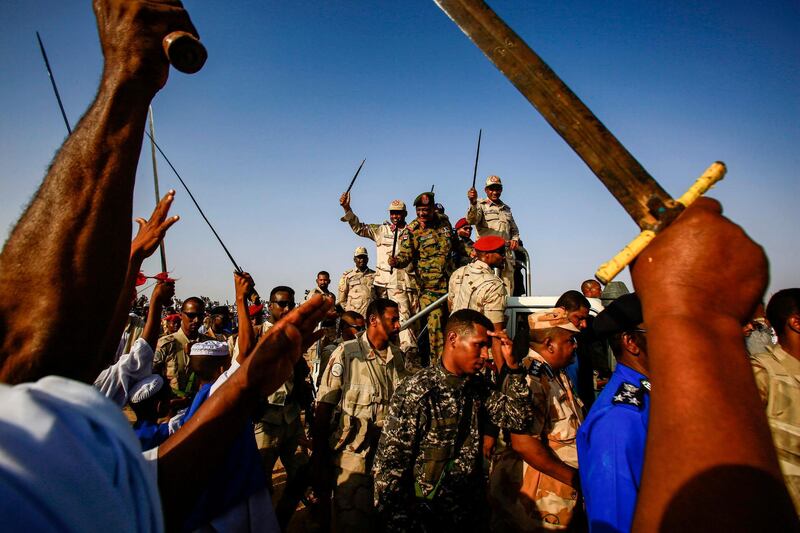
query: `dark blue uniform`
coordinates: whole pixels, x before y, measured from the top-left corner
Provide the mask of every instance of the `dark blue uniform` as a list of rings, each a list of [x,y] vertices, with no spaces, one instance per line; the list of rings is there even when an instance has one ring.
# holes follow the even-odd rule
[[[649,393],[650,383],[644,375],[620,363],[601,393],[578,431],[577,442],[581,481],[591,533],[624,532],[630,531],[642,474],[650,401]]]

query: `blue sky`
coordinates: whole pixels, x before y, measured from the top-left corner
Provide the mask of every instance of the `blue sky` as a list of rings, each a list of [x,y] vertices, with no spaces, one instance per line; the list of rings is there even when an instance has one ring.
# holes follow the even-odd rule
[[[390,199],[410,200],[433,184],[453,221],[466,211],[477,131],[484,128],[479,175],[498,174],[533,261],[534,294],[555,295],[576,286],[638,233],[635,225],[586,166],[490,62],[431,1],[377,2],[204,2],[189,0],[185,3],[210,54],[204,70],[191,77],[173,71],[167,85],[154,100],[157,139],[180,172],[239,263],[252,274],[262,295],[275,285],[288,284],[300,292],[312,286],[317,270],[329,270],[335,281],[352,263],[352,249],[370,243],[355,236],[342,221],[338,199],[362,157],[368,159],[353,191],[353,209],[366,222],[382,222]],[[771,263],[771,291],[797,285],[800,169],[800,2],[778,1],[757,5],[751,2],[522,1],[498,0],[489,4],[540,55],[669,192],[678,197],[712,161],[723,160],[729,175],[711,193],[724,204],[726,212],[765,247]],[[35,190],[66,133],[34,38],[40,30],[71,122],[75,124],[94,96],[102,65],[90,1],[8,0],[0,4],[0,161],[0,226],[4,238]],[[167,235],[167,258],[181,297],[198,294],[233,301],[232,266],[165,163],[159,160],[161,188],[179,191],[172,211],[183,218]],[[145,145],[139,167],[134,206],[134,216],[148,216],[154,204],[149,146]],[[159,271],[157,256],[144,264],[148,275]]]

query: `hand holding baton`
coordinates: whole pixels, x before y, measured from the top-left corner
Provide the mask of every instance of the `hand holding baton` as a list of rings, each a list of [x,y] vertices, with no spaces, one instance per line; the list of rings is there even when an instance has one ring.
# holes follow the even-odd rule
[[[392,258],[395,256],[396,248],[398,233],[398,228],[395,224],[395,227],[393,239],[393,243],[391,256]],[[394,266],[390,266],[390,275],[391,273],[392,275]]]

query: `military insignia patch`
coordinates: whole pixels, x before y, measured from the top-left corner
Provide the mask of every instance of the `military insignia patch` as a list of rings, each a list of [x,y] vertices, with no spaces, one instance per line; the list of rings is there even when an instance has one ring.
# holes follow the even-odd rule
[[[342,376],[343,370],[343,366],[342,364],[337,362],[337,363],[333,364],[331,368],[331,375],[338,378]]]
[[[625,405],[629,405],[637,408],[642,409],[644,405],[644,399],[645,389],[642,387],[638,387],[630,383],[625,382],[620,385],[612,399],[612,403],[616,405],[620,404]]]

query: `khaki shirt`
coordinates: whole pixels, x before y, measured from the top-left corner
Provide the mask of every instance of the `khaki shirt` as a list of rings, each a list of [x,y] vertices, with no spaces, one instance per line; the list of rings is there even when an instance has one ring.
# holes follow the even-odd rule
[[[786,484],[795,506],[796,511],[800,514],[800,361],[787,352],[779,345],[766,347],[766,352],[751,356],[751,362],[758,391],[765,408],[779,462]]]
[[[340,220],[348,222],[353,232],[360,236],[373,240],[376,244],[376,273],[374,284],[379,287],[396,288],[407,290],[416,290],[416,283],[412,264],[402,268],[390,268],[388,261],[394,245],[396,254],[403,236],[408,230],[407,226],[398,230],[396,246],[394,240],[394,226],[388,222],[381,224],[367,224],[360,221],[353,211],[348,211]]]
[[[166,369],[166,377],[174,391],[185,394],[191,372],[189,369],[189,354],[185,353],[185,349],[190,341],[180,327],[176,333],[163,336],[159,338],[156,347],[156,352],[154,358],[154,366],[164,365]],[[199,334],[196,342],[202,342],[215,339],[207,335]]]
[[[504,323],[507,292],[503,281],[495,275],[491,268],[485,262],[477,260],[472,263],[460,268],[454,272],[449,281],[449,305],[451,314],[459,309],[473,309],[485,315],[493,323]]]
[[[366,318],[366,311],[369,304],[373,298],[373,284],[376,272],[368,268],[363,272],[354,267],[354,268],[344,272],[339,282],[339,286],[338,290],[339,294],[338,301],[346,311],[354,311],[359,313]]]
[[[343,343],[335,349],[324,371],[316,401],[340,406],[342,414],[338,428],[330,441],[336,456],[336,462],[345,470],[367,474],[371,466],[367,464],[367,457],[372,457],[376,449],[392,396],[400,381],[407,376],[403,355],[398,347],[390,343],[387,348],[385,361],[370,345],[366,333],[361,333],[357,338]]]
[[[467,222],[475,226],[478,237],[489,236],[498,236],[507,241],[520,239],[519,231],[512,214],[510,207],[506,204],[501,202],[497,204],[491,202],[488,198],[484,198],[477,201],[475,205],[470,205],[466,217]]]
[[[305,298],[305,301],[309,300],[313,296],[316,294],[319,294],[333,298],[335,304],[336,300],[336,295],[329,291],[323,292],[318,286],[308,291],[308,293]]]

